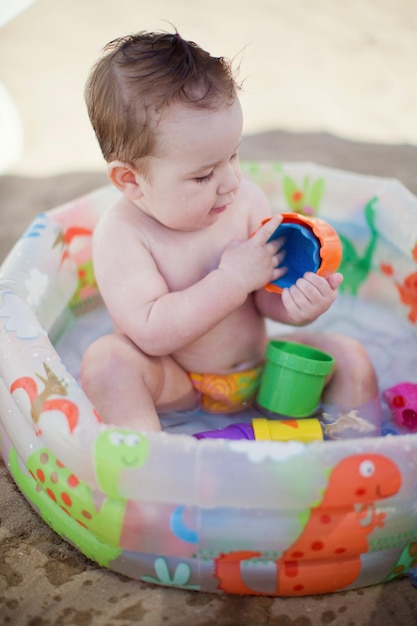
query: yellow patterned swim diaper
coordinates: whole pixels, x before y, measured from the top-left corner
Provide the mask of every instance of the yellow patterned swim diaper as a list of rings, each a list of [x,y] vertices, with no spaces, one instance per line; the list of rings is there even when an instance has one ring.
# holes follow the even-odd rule
[[[195,389],[201,394],[200,400],[201,408],[205,411],[211,413],[228,413],[237,412],[246,408],[251,404],[254,399],[259,386],[263,365],[261,365],[241,371],[237,371],[226,374],[208,374],[189,373],[189,376]]]

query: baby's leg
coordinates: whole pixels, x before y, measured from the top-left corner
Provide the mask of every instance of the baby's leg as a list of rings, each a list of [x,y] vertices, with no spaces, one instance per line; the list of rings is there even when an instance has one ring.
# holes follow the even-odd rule
[[[355,339],[337,334],[301,331],[278,337],[290,341],[295,341],[315,347],[333,356],[335,363],[332,374],[330,375],[325,387],[322,398],[325,405],[337,405],[343,412],[361,406],[378,397],[378,382],[374,368],[364,347]]]
[[[335,363],[332,374],[328,378],[322,396],[323,419],[328,437],[332,439],[361,437],[366,436],[377,436],[381,434],[382,411],[379,394],[377,377],[374,368],[364,347],[357,340],[342,335],[310,332],[301,330],[278,338],[290,341],[295,341],[312,346],[333,356]]]
[[[157,411],[183,410],[196,406],[196,393],[186,372],[170,357],[150,357],[142,352],[124,335],[112,334],[100,338],[89,347],[84,356],[81,370],[82,386],[87,395],[98,411],[104,422],[147,431],[160,431],[160,426]]]

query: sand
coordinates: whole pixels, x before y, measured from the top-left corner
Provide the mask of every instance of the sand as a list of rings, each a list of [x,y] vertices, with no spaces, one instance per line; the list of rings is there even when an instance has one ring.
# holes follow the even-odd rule
[[[242,157],[255,159],[308,160],[348,170],[397,178],[417,193],[415,172],[417,163],[417,36],[417,6],[414,0],[350,0],[349,4],[334,0],[259,0],[251,4],[229,0],[153,0],[147,4],[140,0],[36,0],[23,12],[0,28],[0,174],[0,262],[36,214],[105,183],[104,165],[87,118],[82,95],[86,74],[104,44],[112,38],[142,29],[169,29],[172,22],[182,34],[218,54],[236,58],[244,84],[242,99],[245,117]],[[129,626],[133,625],[206,626],[317,626],[411,626],[416,623],[417,594],[408,579],[337,594],[303,598],[263,598],[223,596],[156,587],[122,577],[95,565],[52,532],[21,496],[0,459],[0,625],[27,626]],[[15,9],[21,0],[1,0],[0,25],[7,5]]]

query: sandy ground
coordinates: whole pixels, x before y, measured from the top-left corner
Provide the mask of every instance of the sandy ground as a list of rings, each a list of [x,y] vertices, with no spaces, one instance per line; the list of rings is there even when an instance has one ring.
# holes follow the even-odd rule
[[[27,10],[0,27],[0,174],[0,261],[36,214],[105,183],[103,162],[90,127],[83,102],[83,86],[89,69],[106,42],[119,35],[143,29],[166,29],[171,21],[184,36],[195,40],[215,54],[235,57],[246,86],[242,101],[245,113],[245,136],[242,146],[242,158],[308,160],[343,169],[398,178],[417,194],[415,171],[417,163],[417,0],[258,0],[251,5],[238,0],[117,0],[34,0]],[[0,459],[0,626],[132,626],[139,623],[145,626],[236,626],[416,626],[417,592],[408,579],[358,590],[304,598],[263,598],[224,596],[151,586],[118,575],[94,564],[55,534],[27,504]],[[32,0],[0,0],[0,26],[9,8]]]
[[[215,54],[236,58],[245,91],[242,99],[245,115],[245,134],[281,129],[296,132],[326,131],[343,138],[380,143],[417,144],[417,3],[413,0],[351,0],[347,3],[336,0],[258,0],[249,4],[238,0],[151,0],[117,0],[35,0],[31,6],[0,29],[0,80],[16,105],[24,142],[19,142],[18,130],[11,137],[6,107],[0,108],[0,151],[3,155],[3,168],[9,173],[41,175],[100,168],[102,160],[88,121],[83,100],[83,86],[89,69],[105,43],[117,36],[143,29],[170,29],[169,21],[186,37],[194,40]],[[0,6],[28,0],[1,0]]]

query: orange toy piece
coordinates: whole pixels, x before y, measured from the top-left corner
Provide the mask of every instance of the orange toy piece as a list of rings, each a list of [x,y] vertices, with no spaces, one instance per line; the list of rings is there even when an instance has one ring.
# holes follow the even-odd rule
[[[342,257],[342,245],[338,235],[334,228],[324,220],[320,218],[301,215],[294,213],[282,213],[283,220],[280,226],[284,225],[288,226],[292,224],[297,225],[302,233],[303,229],[307,236],[306,239],[306,244],[308,239],[317,241],[319,259],[316,273],[321,276],[326,277],[335,272],[339,267]],[[282,293],[282,286],[279,285],[277,280],[264,286],[267,291],[278,293]],[[288,250],[286,255],[285,264],[291,264],[291,255],[298,255],[303,254],[304,250],[298,249],[296,250]],[[271,239],[275,239],[281,235],[278,228]],[[265,224],[270,218],[264,219],[261,225]]]

